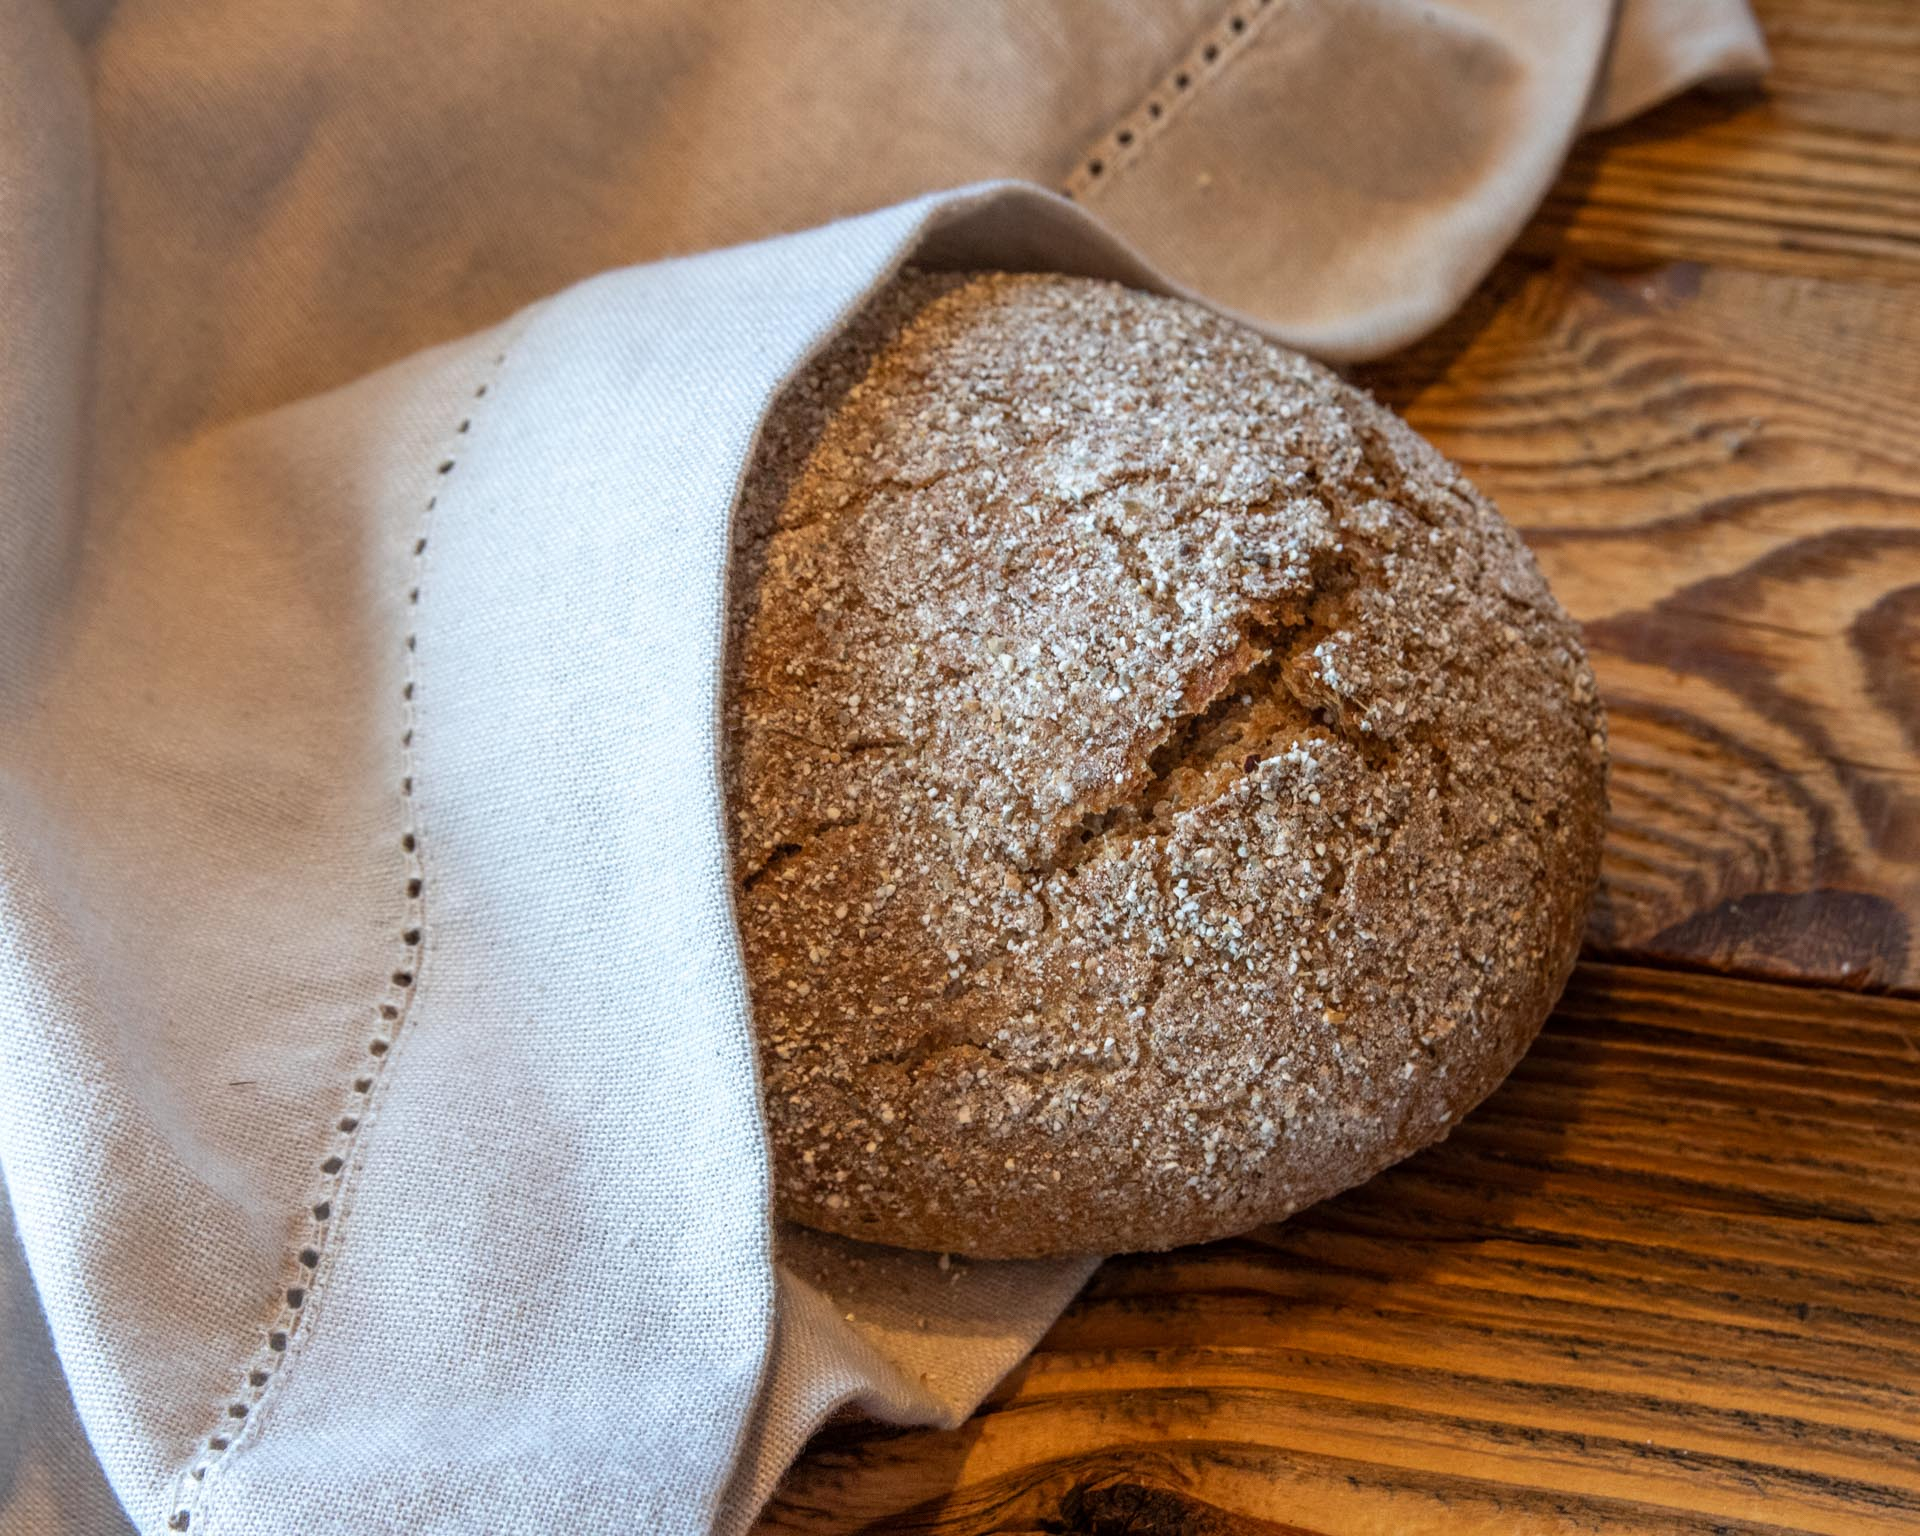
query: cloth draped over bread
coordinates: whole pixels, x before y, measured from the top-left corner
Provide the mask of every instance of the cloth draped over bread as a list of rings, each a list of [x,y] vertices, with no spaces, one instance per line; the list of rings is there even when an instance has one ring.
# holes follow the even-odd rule
[[[775,1229],[719,801],[717,705],[729,512],[760,421],[782,385],[901,263],[1061,269],[1196,297],[1327,359],[1377,355],[1443,320],[1529,217],[1576,135],[1697,82],[1751,80],[1765,59],[1741,0],[1542,6],[1528,0],[749,4],[239,4],[202,0],[4,0],[0,18],[0,1207],[0,1532],[731,1532],[746,1529],[811,1431],[844,1405],[903,1423],[955,1424],[1040,1337],[1092,1262],[966,1264]]]

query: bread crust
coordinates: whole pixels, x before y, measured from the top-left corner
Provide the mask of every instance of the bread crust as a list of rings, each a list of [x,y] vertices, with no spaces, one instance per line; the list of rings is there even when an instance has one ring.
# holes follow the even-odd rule
[[[1285,1217],[1437,1139],[1502,1079],[1536,1034],[1572,966],[1598,866],[1604,808],[1605,723],[1580,638],[1519,538],[1462,476],[1402,422],[1323,368],[1200,307],[1091,280],[1038,275],[906,273],[788,390],[770,417],[745,484],[735,539],[726,699],[728,818],[780,1212],[849,1237],[988,1257],[1168,1248]]]

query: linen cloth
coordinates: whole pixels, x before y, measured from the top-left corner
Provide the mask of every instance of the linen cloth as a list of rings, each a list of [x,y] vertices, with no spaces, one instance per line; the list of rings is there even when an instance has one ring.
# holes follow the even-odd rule
[[[717,703],[728,513],[760,419],[783,382],[902,260],[1062,268],[1193,294],[1331,358],[1385,351],[1445,317],[1527,218],[1582,123],[1613,121],[1697,80],[1752,78],[1765,54],[1740,0],[1628,0],[1624,6],[1374,0],[745,4],[151,0],[0,0],[0,1177],[0,1532],[741,1531],[811,1430],[843,1403],[904,1422],[954,1423],[1028,1350],[1091,1263],[965,1265],[774,1230],[718,796]]]

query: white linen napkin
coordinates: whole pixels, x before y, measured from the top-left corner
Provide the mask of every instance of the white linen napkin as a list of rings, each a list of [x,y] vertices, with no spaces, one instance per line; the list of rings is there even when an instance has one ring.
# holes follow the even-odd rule
[[[1456,305],[1529,213],[1575,132],[1702,78],[1751,76],[1765,60],[1740,0],[1629,0],[1623,14],[1498,0],[746,5],[213,0],[0,0],[0,1177],[0,1532],[741,1531],[810,1432],[845,1402],[902,1422],[956,1422],[1029,1347],[1083,1281],[1091,1263],[970,1265],[774,1230],[718,796],[718,686],[728,513],[760,419],[783,382],[902,261],[1055,267],[1192,293],[1330,356],[1366,355],[1412,337]]]

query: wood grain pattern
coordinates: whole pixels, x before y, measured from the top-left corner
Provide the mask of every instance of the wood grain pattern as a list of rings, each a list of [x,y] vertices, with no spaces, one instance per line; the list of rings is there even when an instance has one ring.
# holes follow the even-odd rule
[[[1526,534],[1560,597],[1585,625],[1613,726],[1613,809],[1604,885],[1589,937],[1602,952],[1879,988],[1920,986],[1920,439],[1920,304],[1909,289],[1680,266],[1629,277],[1516,264],[1502,271],[1443,333],[1363,377],[1465,468]]]
[[[1756,5],[1775,63],[1763,89],[1730,95],[1696,93],[1581,142],[1518,247],[1529,254],[1571,254],[1596,264],[1629,265],[1678,259],[1803,274],[1908,282],[1920,280],[1920,9],[1904,0],[1762,0]]]
[[[762,1520],[761,1536],[866,1532],[1316,1533],[1914,1531],[1920,1519],[1920,1003],[1597,965],[1582,968],[1557,1018],[1509,1083],[1443,1145],[1295,1221],[1228,1244],[1110,1261],[1037,1351],[958,1432],[905,1432],[852,1423],[823,1433]]]

